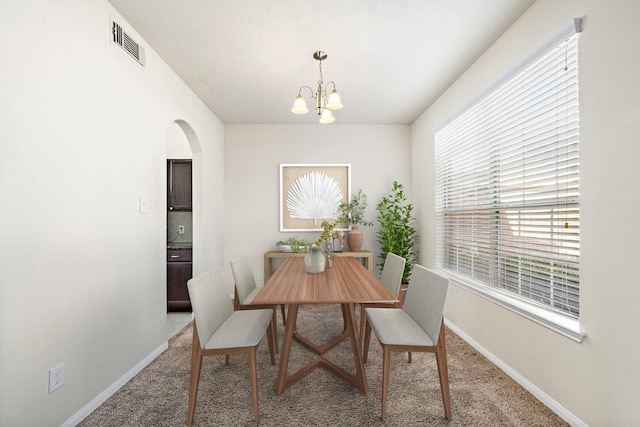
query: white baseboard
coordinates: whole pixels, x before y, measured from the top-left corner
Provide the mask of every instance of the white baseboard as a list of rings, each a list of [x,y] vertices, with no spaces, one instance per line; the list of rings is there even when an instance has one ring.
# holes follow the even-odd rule
[[[555,413],[572,426],[577,427],[588,427],[587,425],[552,398],[516,371],[477,342],[454,324],[445,319],[445,324],[448,327],[475,349],[508,375],[515,381],[522,386]]]
[[[110,386],[102,392],[80,410],[60,426],[62,427],[73,427],[77,425],[102,404],[157,357],[167,349],[168,349],[168,341],[166,341],[153,351]]]

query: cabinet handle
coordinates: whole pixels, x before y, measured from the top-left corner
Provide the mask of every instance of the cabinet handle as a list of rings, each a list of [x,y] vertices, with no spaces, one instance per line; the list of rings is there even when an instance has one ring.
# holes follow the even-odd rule
[[[170,255],[170,258],[178,258],[181,256],[177,255]]]

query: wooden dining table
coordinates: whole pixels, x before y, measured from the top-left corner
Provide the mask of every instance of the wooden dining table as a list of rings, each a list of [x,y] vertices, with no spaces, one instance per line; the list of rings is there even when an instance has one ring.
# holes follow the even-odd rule
[[[355,303],[397,303],[396,296],[392,295],[373,274],[353,257],[337,257],[333,259],[333,266],[326,268],[324,272],[316,274],[306,273],[303,257],[287,258],[265,284],[252,301],[252,304],[287,305],[288,311],[275,394],[281,394],[318,367],[324,367],[363,392],[367,393],[367,384],[355,314]],[[307,304],[341,304],[344,327],[338,336],[326,343],[318,345],[297,333],[296,324],[299,306]],[[350,373],[333,363],[323,355],[346,339],[350,340],[354,359],[355,373]],[[291,347],[294,339],[319,355],[315,359],[292,375],[287,374]]]

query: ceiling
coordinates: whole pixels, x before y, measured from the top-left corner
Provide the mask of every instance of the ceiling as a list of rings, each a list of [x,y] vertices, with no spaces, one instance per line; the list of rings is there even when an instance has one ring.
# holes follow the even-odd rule
[[[316,50],[326,51],[329,57],[322,62],[324,82],[334,81],[345,108],[334,113],[336,124],[410,124],[536,1],[534,0],[190,0],[108,0],[143,39],[140,44],[156,51],[222,121],[229,124],[318,124],[313,103],[307,102],[310,112],[303,117],[289,112],[301,85],[316,88],[319,74],[318,63],[312,56]]]

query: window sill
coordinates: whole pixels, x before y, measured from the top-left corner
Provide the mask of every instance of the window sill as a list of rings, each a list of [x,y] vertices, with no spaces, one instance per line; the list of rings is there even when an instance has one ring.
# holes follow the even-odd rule
[[[440,273],[448,277],[452,284],[456,285],[505,308],[530,320],[554,331],[576,342],[581,342],[586,336],[586,332],[580,330],[579,321],[546,310],[509,296],[501,292],[496,291],[481,285],[476,285],[470,280],[456,275],[444,270],[439,270]]]

